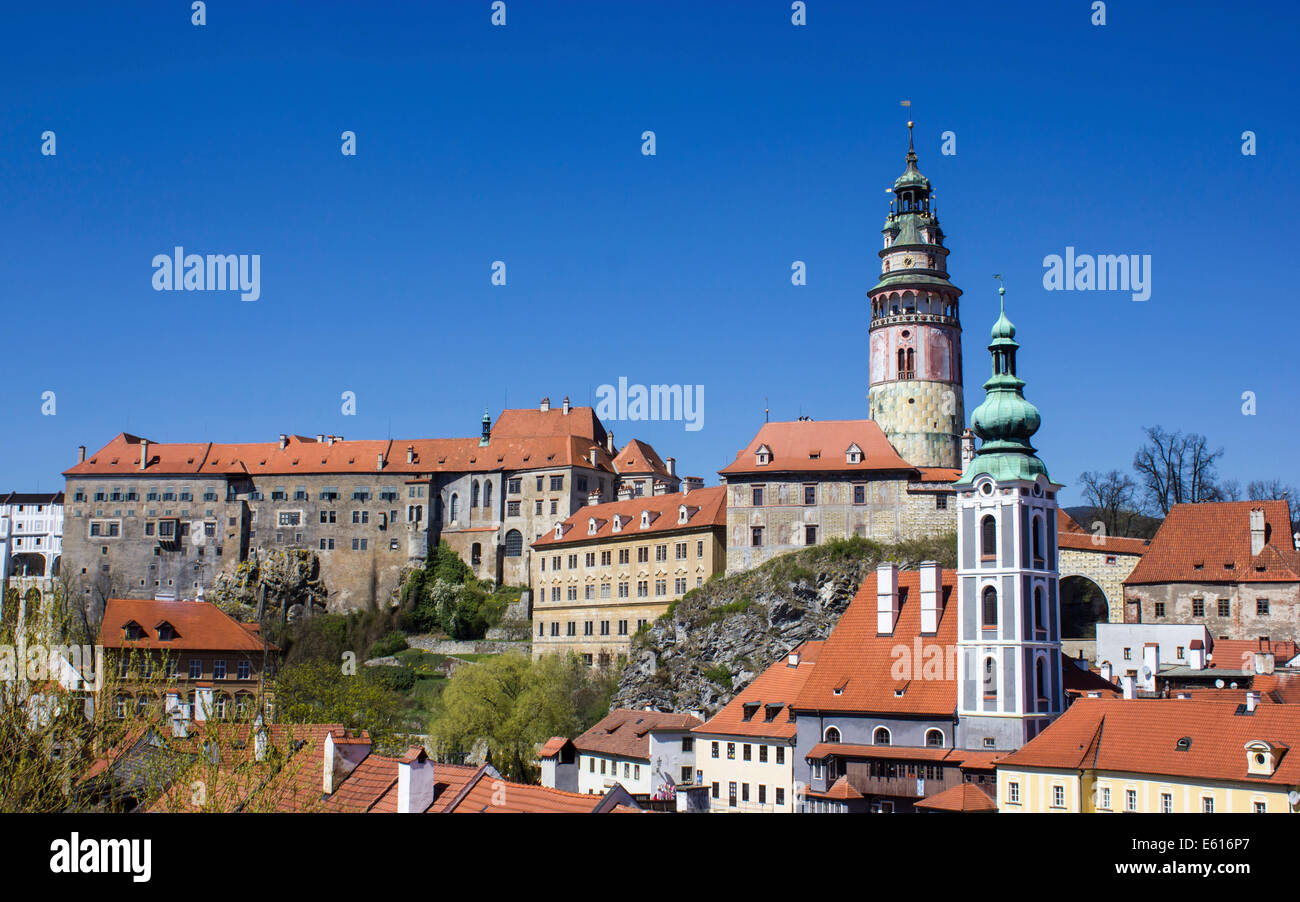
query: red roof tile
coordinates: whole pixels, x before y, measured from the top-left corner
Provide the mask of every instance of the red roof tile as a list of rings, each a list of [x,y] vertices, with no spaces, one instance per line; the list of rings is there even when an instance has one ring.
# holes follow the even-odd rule
[[[1081,699],[1075,701],[1053,724],[1019,750],[1008,754],[998,765],[1005,768],[1034,767],[1058,769],[1085,769],[1290,786],[1300,785],[1300,705],[1263,704],[1247,715],[1238,704],[1190,699]],[[1276,772],[1270,777],[1248,775],[1246,744],[1258,740],[1283,748]],[[1190,739],[1186,750],[1178,750],[1179,739]]]
[[[1086,530],[1062,509],[1057,509],[1057,525],[1058,547],[1076,550],[1129,555],[1140,555],[1145,554],[1151,543],[1143,539],[1098,535]]]
[[[106,648],[137,648],[182,649],[262,652],[263,641],[212,603],[195,601],[167,601],[113,598],[107,601],[98,642]],[[125,626],[134,622],[142,629],[144,638],[137,640],[125,639]],[[160,640],[158,628],[165,621],[175,629],[176,638],[166,641]]]
[[[840,777],[833,785],[823,792],[812,790],[805,790],[806,794],[813,797],[844,801],[849,801],[865,798],[862,794],[852,787],[846,775]]]
[[[751,442],[737,454],[736,460],[720,471],[722,475],[792,472],[827,472],[844,471],[915,470],[893,448],[876,422],[871,420],[844,420],[840,421],[808,421],[772,422],[764,424]],[[854,464],[847,463],[846,453],[854,443],[863,453],[861,462]],[[773,455],[767,465],[756,464],[756,452],[765,444]]]
[[[748,736],[789,740],[796,735],[796,726],[789,706],[798,695],[811,673],[825,642],[809,640],[791,651],[790,655],[798,655],[798,666],[789,665],[789,655],[776,662],[751,682],[706,723],[694,728],[693,733]]]
[[[972,783],[962,782],[916,803],[917,808],[934,811],[951,812],[992,812],[997,810],[996,803],[987,793]]]
[[[652,447],[647,443],[633,439],[622,449],[614,459],[614,467],[620,476],[647,474],[648,475],[669,476],[667,466]]]
[[[726,495],[724,486],[714,486],[690,491],[654,496],[642,496],[628,500],[583,506],[561,523],[565,538],[556,539],[554,527],[532,543],[532,548],[547,548],[622,537],[630,538],[679,530],[726,526]],[[641,527],[641,511],[651,511],[651,521],[648,527]],[[688,519],[686,524],[679,524],[679,509],[683,505],[687,507]],[[619,533],[614,531],[613,520],[616,515],[622,519]],[[596,519],[596,530],[594,534],[589,531],[589,522]]]
[[[538,759],[543,759],[557,755],[569,741],[567,737],[551,737],[542,747],[538,754]]]
[[[876,573],[868,574],[822,648],[817,664],[794,704],[797,711],[856,711],[878,713],[955,716],[957,701],[957,679],[949,659],[956,644],[957,600],[955,571],[941,572],[940,611],[937,635],[923,637],[920,632],[920,571],[899,572],[900,612],[892,635],[877,636]],[[907,652],[909,667],[899,675],[916,678],[896,678],[899,648]],[[921,643],[921,661],[911,662],[917,638]],[[912,665],[922,670],[921,674],[910,673]],[[935,674],[924,669],[937,664]]]
[[[574,740],[575,747],[582,751],[594,752],[626,758],[649,759],[649,732],[654,731],[690,731],[702,722],[692,715],[627,709],[615,709],[595,725]]]
[[[1294,549],[1287,501],[1280,500],[1189,504],[1178,504],[1171,509],[1153,539],[1149,550],[1124,583],[1130,585],[1181,582],[1203,583],[1300,582],[1300,554]],[[1264,510],[1266,547],[1260,555],[1252,557],[1249,520],[1251,509]]]

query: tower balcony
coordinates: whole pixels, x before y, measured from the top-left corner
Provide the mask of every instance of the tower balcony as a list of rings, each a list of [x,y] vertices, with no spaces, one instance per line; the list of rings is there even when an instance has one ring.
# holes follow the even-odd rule
[[[893,325],[906,324],[931,323],[946,326],[960,330],[960,321],[958,317],[932,313],[900,312],[871,318],[871,329],[881,328]]]

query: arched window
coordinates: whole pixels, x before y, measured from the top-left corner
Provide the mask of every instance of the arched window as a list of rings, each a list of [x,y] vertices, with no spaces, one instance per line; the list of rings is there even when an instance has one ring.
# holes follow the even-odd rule
[[[1036,630],[1042,634],[1048,631],[1048,620],[1043,587],[1039,586],[1034,589],[1034,603]]]
[[[470,503],[471,509],[479,506],[479,484],[478,480],[473,480],[471,488],[471,499]]]
[[[458,520],[458,515],[459,501],[458,494],[452,493],[450,501],[450,519],[453,523]]]
[[[876,728],[873,734],[873,743],[876,745],[891,745],[891,734],[888,728],[882,726]]]
[[[483,488],[482,506],[485,508],[490,508],[492,501],[492,483],[489,481],[485,481]]]
[[[823,741],[827,743],[841,743],[841,734],[837,727],[827,727],[824,734]]]
[[[476,542],[471,545],[471,564],[473,567],[477,567],[481,564],[482,554],[482,547],[481,543]]]
[[[908,348],[906,351],[906,371],[909,376],[914,375],[915,371],[914,349]]]
[[[997,687],[997,666],[993,657],[986,657],[984,663],[983,686],[983,694],[986,701],[996,702],[998,692]],[[986,704],[986,708],[991,707]]]
[[[1043,528],[1044,522],[1042,516],[1035,516],[1033,521],[1032,538],[1032,547],[1033,565],[1035,569],[1043,569],[1045,565]]]
[[[518,530],[513,529],[508,531],[505,537],[505,555],[508,557],[521,557],[523,544],[522,535]]]
[[[905,350],[900,348],[897,352],[897,363],[898,377],[901,378],[905,369]]]
[[[988,586],[983,589],[981,608],[981,620],[982,628],[986,630],[996,629],[998,622],[998,601],[996,589],[992,586]]]
[[[1047,688],[1045,670],[1044,657],[1040,655],[1036,658],[1035,665],[1035,682],[1037,703],[1038,705],[1037,710],[1042,711],[1046,711],[1048,707]]]
[[[931,729],[926,732],[925,741],[926,746],[940,748],[944,747],[945,743],[945,738],[943,732],[938,729]]]
[[[981,522],[981,546],[980,551],[981,561],[988,562],[996,561],[997,555],[996,532],[996,521],[992,515],[986,515]]]

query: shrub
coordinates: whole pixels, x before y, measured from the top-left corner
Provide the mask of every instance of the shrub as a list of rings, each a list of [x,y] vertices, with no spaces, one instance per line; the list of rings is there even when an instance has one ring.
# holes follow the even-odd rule
[[[392,631],[383,635],[371,645],[367,653],[367,658],[387,657],[409,647],[408,643],[404,634],[398,631]]]

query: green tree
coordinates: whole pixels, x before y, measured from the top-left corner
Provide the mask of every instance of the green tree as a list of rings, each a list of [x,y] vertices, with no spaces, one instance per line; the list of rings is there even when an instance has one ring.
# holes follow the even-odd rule
[[[341,665],[322,658],[311,658],[285,667],[275,679],[275,705],[277,722],[302,724],[321,723],[341,723],[350,729],[369,731],[374,746],[391,751],[400,750],[405,729],[404,716],[404,698],[386,684],[383,678],[369,672],[370,668],[358,667],[356,673],[348,674]]]

